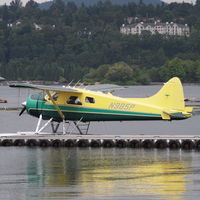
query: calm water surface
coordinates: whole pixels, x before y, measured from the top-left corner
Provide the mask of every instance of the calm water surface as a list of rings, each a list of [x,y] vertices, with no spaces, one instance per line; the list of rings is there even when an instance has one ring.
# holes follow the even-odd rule
[[[94,199],[198,199],[200,188],[200,152],[190,151],[148,150],[141,149],[137,150],[129,149],[105,149],[101,148],[95,149],[85,148],[87,149],[71,148],[73,149],[61,148],[57,149],[51,148],[16,148],[13,147],[9,148],[0,148],[0,199]]]
[[[168,150],[161,150],[127,149],[129,148],[121,149],[114,148],[110,149],[100,148],[96,149],[90,148],[60,148],[58,149],[54,148],[0,147],[0,199],[5,200],[11,200],[57,199],[145,199],[198,199],[200,192],[200,152],[196,151]],[[92,123],[90,131],[91,134],[178,134],[185,134],[200,135],[200,115],[196,115],[192,118],[184,121],[166,122],[124,122]],[[26,114],[18,117],[18,111],[7,112],[3,110],[0,114],[0,133],[22,131],[27,131],[34,130],[38,120]],[[137,86],[128,88],[124,90],[117,91],[116,95],[131,97],[141,97],[150,96],[158,90],[161,86]],[[0,87],[0,98],[6,98],[9,103],[1,106],[16,106],[20,104],[30,92],[26,90],[20,91],[20,97],[18,98],[19,91],[5,87]],[[199,97],[199,86],[185,86],[186,97]]]

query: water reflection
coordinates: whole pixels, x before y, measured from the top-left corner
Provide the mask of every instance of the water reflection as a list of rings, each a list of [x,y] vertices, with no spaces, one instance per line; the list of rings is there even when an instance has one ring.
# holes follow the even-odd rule
[[[167,199],[181,199],[187,188],[187,182],[186,175],[191,174],[191,154],[186,161],[182,159],[181,151],[167,151],[169,150],[159,151],[155,150],[147,151],[143,149],[138,150],[126,149],[80,149],[76,148],[72,149],[56,149],[50,148],[45,150],[38,149],[32,150],[28,160],[27,171],[28,169],[28,184],[31,189],[43,188],[44,190],[40,191],[39,197],[46,198],[56,198],[60,197],[67,198],[96,199],[102,199],[117,198],[130,199],[133,197],[147,197]]]

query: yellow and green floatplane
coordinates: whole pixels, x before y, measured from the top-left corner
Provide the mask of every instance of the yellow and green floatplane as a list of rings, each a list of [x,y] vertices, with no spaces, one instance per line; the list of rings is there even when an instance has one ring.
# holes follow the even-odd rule
[[[167,82],[155,95],[145,98],[124,98],[115,96],[110,93],[104,93],[100,91],[95,91],[74,87],[66,86],[68,87],[55,87],[38,85],[19,83],[13,83],[9,87],[36,89],[43,92],[29,96],[24,104],[24,108],[21,113],[26,110],[28,114],[42,119],[48,120],[52,123],[56,121],[59,125],[60,122],[73,121],[77,126],[78,122],[103,121],[114,121],[137,120],[179,120],[186,119],[192,116],[192,107],[185,106],[183,88],[180,79],[176,77],[174,77]],[[54,128],[53,132],[57,131]],[[79,132],[82,134],[81,129]]]

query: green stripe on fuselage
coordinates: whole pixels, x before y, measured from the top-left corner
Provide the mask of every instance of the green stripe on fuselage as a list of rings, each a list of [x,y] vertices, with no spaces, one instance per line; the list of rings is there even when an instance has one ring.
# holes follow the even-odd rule
[[[160,114],[145,113],[115,110],[92,108],[87,107],[79,106],[58,105],[61,110],[65,116],[66,121],[67,120],[80,120],[82,117],[82,121],[114,121],[133,120],[155,120],[162,119]],[[34,101],[29,99],[29,104],[27,105],[27,109],[28,113],[34,116],[39,117],[40,114],[42,114],[44,119],[48,119],[52,117],[55,119],[53,120],[61,121],[61,119],[57,111],[54,106],[55,105],[48,104],[44,101]]]

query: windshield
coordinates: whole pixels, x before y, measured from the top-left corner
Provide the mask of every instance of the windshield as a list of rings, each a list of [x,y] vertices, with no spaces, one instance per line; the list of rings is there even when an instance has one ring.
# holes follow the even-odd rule
[[[33,100],[43,100],[44,101],[45,100],[45,96],[44,92],[40,92],[42,93],[39,93],[31,95],[30,99],[31,98]]]

